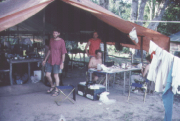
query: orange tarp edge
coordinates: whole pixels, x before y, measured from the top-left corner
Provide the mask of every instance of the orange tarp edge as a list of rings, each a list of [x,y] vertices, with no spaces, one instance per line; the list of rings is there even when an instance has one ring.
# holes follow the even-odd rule
[[[17,24],[22,22],[23,21],[27,19],[41,10],[54,0],[49,0],[51,1],[44,2],[31,7],[25,9],[21,11],[19,11],[10,15],[5,16],[1,18],[0,19],[0,31],[6,30],[7,29]]]
[[[127,21],[126,21],[122,19],[118,16],[103,8],[102,7],[95,4],[88,0],[80,0],[80,2],[76,0],[61,0],[63,1],[74,6],[87,11],[94,15],[95,16],[99,19],[112,26],[122,32],[127,34],[131,31],[133,27],[136,27],[137,33],[137,35],[142,36],[143,36],[143,50],[149,51],[149,44],[150,40],[154,41],[155,43],[166,50],[170,51],[169,50],[170,42],[170,38],[160,33],[147,28],[141,26],[131,22]],[[138,40],[140,41],[136,44],[135,42],[135,45],[127,44],[120,44],[126,47],[132,47],[130,48],[140,49],[141,39]]]

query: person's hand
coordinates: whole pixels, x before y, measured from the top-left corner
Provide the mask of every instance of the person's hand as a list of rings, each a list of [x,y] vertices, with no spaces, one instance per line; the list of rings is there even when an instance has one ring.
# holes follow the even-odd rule
[[[88,57],[89,57],[89,53],[86,53]]]
[[[43,67],[46,63],[46,62],[45,59],[42,63]]]
[[[60,69],[63,69],[64,67],[64,63],[61,63],[60,65]]]

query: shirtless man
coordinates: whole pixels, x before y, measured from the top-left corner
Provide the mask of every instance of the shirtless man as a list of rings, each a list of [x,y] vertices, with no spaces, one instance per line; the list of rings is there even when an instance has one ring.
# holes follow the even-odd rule
[[[131,75],[131,83],[135,83],[135,80],[142,81],[142,82],[145,81],[146,77],[147,79],[147,74],[148,74],[151,61],[150,55],[149,54],[146,58],[146,59],[148,63],[146,66],[141,69],[141,75]],[[135,89],[134,88],[134,87],[131,89],[135,90],[132,92],[139,92]]]
[[[93,68],[95,68],[96,69],[98,64],[102,64],[102,59],[101,58],[102,54],[101,50],[96,50],[95,53],[95,57],[92,57],[89,62],[88,67],[88,69]],[[98,80],[98,75],[96,73],[93,73],[92,77],[93,75],[93,80],[96,81]]]

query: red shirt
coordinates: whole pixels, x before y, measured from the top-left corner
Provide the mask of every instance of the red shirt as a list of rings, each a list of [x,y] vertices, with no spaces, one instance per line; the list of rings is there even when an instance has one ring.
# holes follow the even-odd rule
[[[94,56],[95,56],[95,51],[99,49],[100,49],[100,47],[101,39],[97,38],[95,41],[92,37],[89,41],[90,42],[89,51],[89,55]]]
[[[67,53],[64,40],[62,39],[61,39],[57,41],[52,38],[50,41],[49,50],[50,48],[50,55],[48,60],[48,64],[49,63],[52,65],[60,65],[62,62],[62,55],[66,53]]]

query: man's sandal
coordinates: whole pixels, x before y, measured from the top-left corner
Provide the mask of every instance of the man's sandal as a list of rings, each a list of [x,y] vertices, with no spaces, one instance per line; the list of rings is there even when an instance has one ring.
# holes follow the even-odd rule
[[[51,93],[55,88],[56,87],[51,87],[48,91],[47,89],[47,93]]]
[[[59,95],[59,91],[55,90],[54,94],[51,95],[54,97],[55,97]]]

